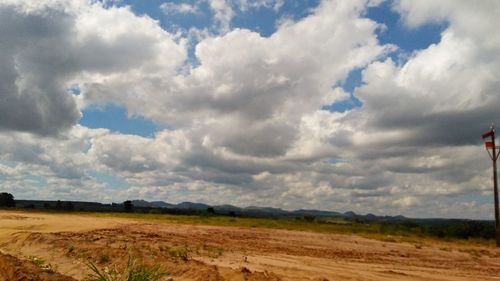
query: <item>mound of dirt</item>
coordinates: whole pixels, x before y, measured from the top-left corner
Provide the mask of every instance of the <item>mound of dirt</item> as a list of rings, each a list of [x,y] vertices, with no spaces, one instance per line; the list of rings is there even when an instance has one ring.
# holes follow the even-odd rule
[[[13,256],[4,254],[0,254],[0,281],[77,281],[70,277],[62,275],[56,272],[51,272],[45,271],[40,268],[31,262],[27,261],[22,261]]]

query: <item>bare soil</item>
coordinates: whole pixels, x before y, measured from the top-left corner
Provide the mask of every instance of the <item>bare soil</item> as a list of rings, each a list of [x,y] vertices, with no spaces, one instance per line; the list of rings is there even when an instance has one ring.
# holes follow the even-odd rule
[[[0,211],[0,249],[4,255],[0,259],[0,280],[73,280],[60,278],[69,277],[79,280],[85,279],[90,272],[87,264],[91,261],[101,268],[124,268],[129,256],[133,256],[141,263],[160,266],[174,280],[372,280],[500,280],[500,249],[447,242],[423,241],[408,243],[387,242],[356,236],[258,228],[223,227],[150,222],[113,218],[98,218],[81,215],[44,214]],[[34,256],[52,265],[54,279],[38,279],[34,263],[30,261]],[[8,264],[13,264],[15,268],[33,273],[32,279],[12,279]]]

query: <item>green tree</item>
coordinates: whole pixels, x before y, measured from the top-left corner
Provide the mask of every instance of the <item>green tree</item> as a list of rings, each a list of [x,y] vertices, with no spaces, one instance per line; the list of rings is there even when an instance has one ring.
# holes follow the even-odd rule
[[[15,204],[14,196],[11,194],[6,192],[2,192],[1,194],[0,192],[0,207],[15,207],[16,203]]]
[[[127,200],[123,202],[123,207],[124,205],[125,212],[131,212],[133,208],[133,203],[129,200]]]

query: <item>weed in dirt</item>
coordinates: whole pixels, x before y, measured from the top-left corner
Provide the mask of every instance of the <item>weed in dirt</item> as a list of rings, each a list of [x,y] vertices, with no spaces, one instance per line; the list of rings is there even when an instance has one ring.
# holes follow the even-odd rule
[[[30,256],[27,258],[31,261],[41,269],[44,271],[49,272],[54,272],[55,270],[54,266],[53,266],[49,263],[50,264],[45,264],[45,260],[39,257],[35,256]]]
[[[109,256],[105,254],[101,254],[103,255],[100,255],[98,263],[99,262],[101,264],[108,263],[109,261]]]
[[[39,257],[35,256],[29,256],[28,259],[34,263],[36,265],[40,267],[44,265],[45,264],[45,260]]]
[[[93,273],[85,280],[88,281],[160,281],[163,277],[167,275],[167,272],[163,271],[160,266],[148,267],[144,265],[138,265],[132,257],[129,257],[127,267],[120,271],[115,267],[111,269],[107,268],[101,272],[93,262],[89,262],[88,266]]]
[[[203,245],[203,250],[207,253],[208,257],[214,258],[218,258],[218,257],[222,256],[224,249],[221,247],[214,247],[206,245]]]
[[[175,259],[180,259],[184,261],[187,261],[189,258],[191,251],[191,249],[187,246],[180,246],[176,247],[173,247],[168,250],[168,254],[171,255],[169,256]]]
[[[159,245],[159,248],[160,252],[168,252],[169,248],[168,246],[164,245]]]

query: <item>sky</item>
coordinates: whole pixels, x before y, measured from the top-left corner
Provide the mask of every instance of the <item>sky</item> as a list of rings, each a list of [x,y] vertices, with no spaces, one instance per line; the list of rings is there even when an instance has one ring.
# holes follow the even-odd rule
[[[422,217],[493,219],[491,163],[480,136],[496,121],[500,126],[500,35],[500,2],[495,0],[472,1],[462,0],[336,0],[179,0],[125,1],[44,0],[36,1],[0,0],[0,191],[10,192],[18,199],[62,200],[116,202],[132,199],[177,203],[185,201],[242,206],[268,206],[286,209],[314,209]]]

